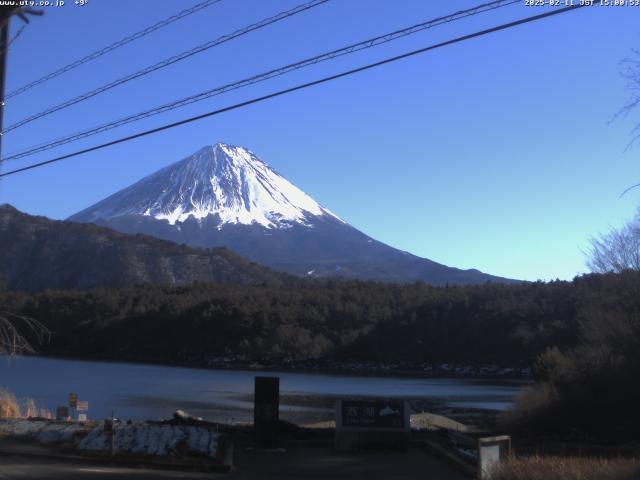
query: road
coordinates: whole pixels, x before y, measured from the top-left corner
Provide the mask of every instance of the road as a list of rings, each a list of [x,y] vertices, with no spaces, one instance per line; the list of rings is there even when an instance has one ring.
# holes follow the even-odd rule
[[[225,478],[231,480],[295,480],[299,479],[320,480],[404,480],[420,478],[427,478],[431,480],[462,480],[467,478],[444,463],[419,449],[413,449],[406,453],[381,453],[338,454],[327,448],[295,448],[282,453],[253,453],[246,451],[237,453],[235,459],[236,467],[232,473],[206,473],[112,467],[104,467],[93,464],[65,463],[55,460],[13,456],[0,456],[0,480],[83,480],[87,479],[114,480],[189,479],[214,479]]]
[[[157,470],[136,468],[104,467],[93,464],[65,463],[58,461],[20,457],[0,457],[0,480],[83,480],[87,479],[112,480],[121,480],[125,479],[138,480],[173,479],[187,479],[191,480],[212,479],[226,476],[223,474],[219,474],[188,472],[179,472],[168,470]]]

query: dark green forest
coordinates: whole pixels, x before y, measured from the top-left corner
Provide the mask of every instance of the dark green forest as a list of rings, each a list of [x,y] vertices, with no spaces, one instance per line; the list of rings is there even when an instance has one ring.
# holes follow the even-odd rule
[[[631,285],[618,288],[622,277],[618,275],[589,275],[577,278],[573,282],[529,283],[507,285],[490,283],[477,286],[432,287],[422,283],[399,285],[357,281],[293,281],[287,285],[264,285],[195,284],[185,287],[168,287],[145,285],[119,289],[101,288],[85,291],[48,291],[32,294],[13,292],[0,293],[1,309],[35,318],[44,323],[53,333],[50,341],[39,347],[42,353],[96,358],[201,364],[205,366],[208,358],[225,355],[240,355],[252,361],[285,357],[292,359],[333,359],[384,362],[493,364],[514,366],[533,365],[538,355],[551,347],[566,349],[578,346],[580,325],[605,303],[616,304],[631,293]],[[632,278],[638,283],[637,274],[629,273]]]
[[[586,279],[589,294],[581,298],[577,319],[576,344],[568,349],[557,346],[546,349],[537,358],[535,366],[537,381],[518,401],[514,410],[505,420],[509,429],[522,434],[561,436],[565,440],[572,438],[611,442],[637,442],[640,425],[640,326],[640,271],[624,271],[618,274],[594,275]]]

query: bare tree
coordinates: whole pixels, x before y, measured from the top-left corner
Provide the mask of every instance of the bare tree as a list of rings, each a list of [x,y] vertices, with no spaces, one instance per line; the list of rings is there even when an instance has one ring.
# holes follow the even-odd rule
[[[635,111],[640,105],[640,49],[632,49],[632,55],[624,59],[621,63],[623,67],[622,75],[627,81],[627,86],[630,93],[630,97],[624,106],[617,112],[616,117],[626,117]],[[632,139],[629,145],[629,148],[640,139],[640,123],[638,123],[631,132]]]
[[[590,249],[586,252],[587,258],[587,265],[592,272],[602,273],[611,272],[619,272],[625,270],[640,270],[640,208],[635,219],[626,223],[619,229],[612,228],[609,232],[590,239]],[[627,116],[640,108],[640,50],[632,49],[632,55],[621,61],[624,68],[622,75],[627,79],[630,96],[626,104],[617,112],[616,117]],[[626,148],[631,148],[640,141],[640,123],[639,121],[631,131],[631,140]],[[628,187],[622,192],[621,196],[640,186],[640,182]]]
[[[590,239],[590,248],[587,252],[587,265],[592,272],[602,273],[611,272],[619,272],[625,270],[640,270],[640,215],[638,215],[634,221],[628,222],[622,227],[618,229],[612,228],[609,232]]]
[[[624,67],[622,73],[623,77],[627,79],[627,84],[630,94],[629,98],[625,105],[618,111],[614,118],[626,117],[635,111],[640,107],[640,49],[632,49],[632,55],[624,59],[621,63]],[[630,149],[640,141],[640,122],[638,122],[630,133],[631,138],[626,149]],[[630,191],[640,186],[640,182],[628,187],[621,193],[621,197]]]
[[[7,354],[34,353],[34,349],[31,343],[27,337],[30,337],[38,343],[42,343],[50,337],[50,331],[41,323],[34,319],[27,317],[6,312],[0,312],[0,354]],[[25,332],[24,334],[19,331]]]

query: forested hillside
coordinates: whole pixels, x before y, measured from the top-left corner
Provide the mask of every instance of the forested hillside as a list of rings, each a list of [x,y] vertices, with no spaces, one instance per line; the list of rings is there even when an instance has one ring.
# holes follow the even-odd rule
[[[255,283],[280,283],[285,276],[248,261],[225,248],[206,249],[189,247],[143,235],[126,235],[97,225],[57,221],[25,214],[8,205],[0,205],[0,287],[15,290],[37,291],[49,288],[67,289],[76,288],[92,288],[101,286],[124,287],[140,283],[154,283],[172,285],[190,284],[195,281],[231,282],[240,284]]]
[[[140,286],[121,289],[98,289],[86,291],[48,291],[36,294],[5,292],[0,295],[0,308],[39,319],[54,332],[51,342],[41,347],[41,352],[86,357],[185,363],[207,365],[213,357],[235,355],[249,363],[277,359],[347,359],[372,362],[405,361],[413,363],[455,362],[473,364],[532,365],[538,355],[550,347],[567,348],[577,346],[580,324],[604,305],[617,303],[620,298],[637,295],[627,290],[633,283],[621,283],[617,275],[588,275],[569,282],[534,283],[511,285],[490,284],[461,287],[432,287],[419,283],[403,286],[361,281],[303,281],[289,285],[259,285],[197,284],[181,287]],[[627,272],[634,279],[640,274]]]

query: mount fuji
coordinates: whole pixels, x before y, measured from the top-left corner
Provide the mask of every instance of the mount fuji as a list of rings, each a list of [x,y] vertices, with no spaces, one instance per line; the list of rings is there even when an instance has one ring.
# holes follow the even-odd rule
[[[222,143],[200,149],[192,155],[166,167],[72,216],[68,220],[78,222],[90,222],[126,233],[142,233],[184,244],[201,247],[227,247],[245,257],[278,270],[301,276],[325,277],[334,276],[397,282],[424,281],[433,285],[483,283],[487,281],[506,282],[512,281],[486,274],[474,269],[464,270],[450,267],[398,250],[371,238],[353,227],[299,189],[247,149]]]

